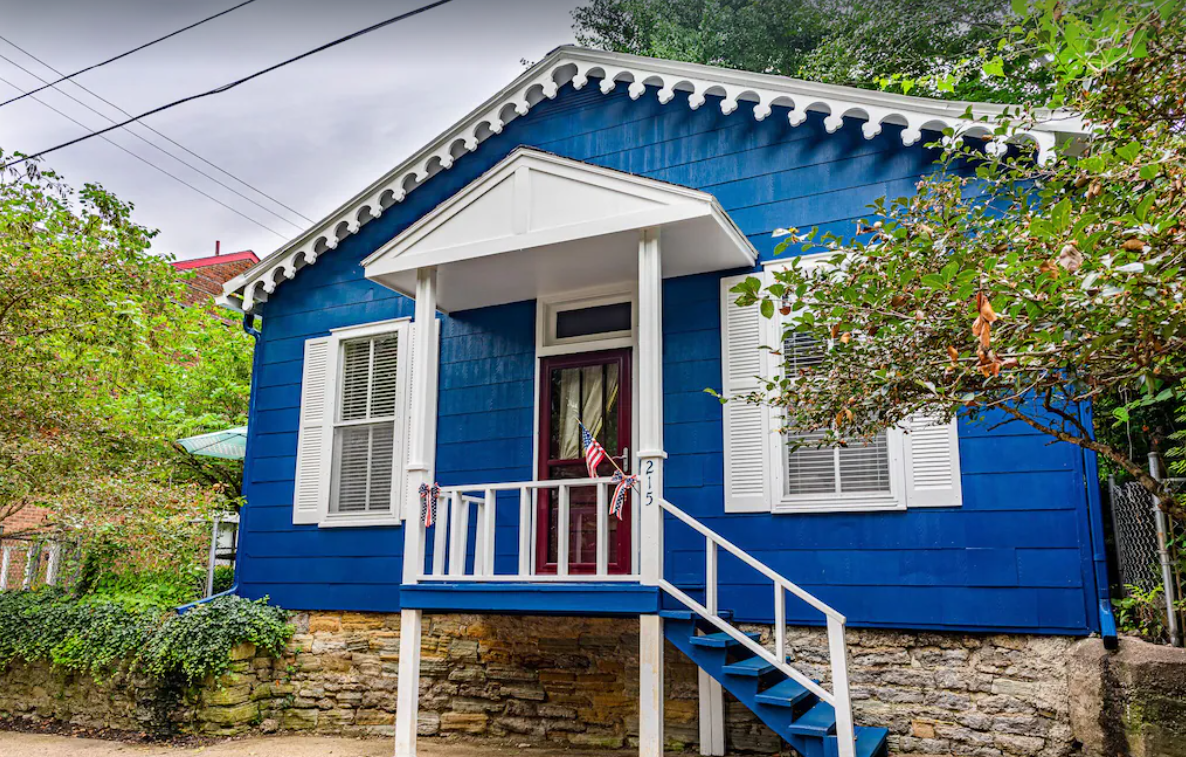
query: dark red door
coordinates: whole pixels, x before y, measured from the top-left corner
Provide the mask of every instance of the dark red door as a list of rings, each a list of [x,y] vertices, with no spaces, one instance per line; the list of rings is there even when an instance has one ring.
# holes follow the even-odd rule
[[[588,478],[579,429],[582,422],[621,468],[628,472],[628,450],[631,438],[631,377],[630,350],[625,349],[546,358],[541,361],[539,480]],[[570,492],[569,574],[588,574],[596,571],[597,499],[596,487],[575,487]],[[538,498],[536,566],[540,573],[555,573],[558,550],[558,494],[542,489]],[[608,571],[612,574],[625,574],[631,571],[631,503],[627,500],[621,521],[611,516],[608,520]],[[608,460],[599,465],[598,475],[611,476],[615,468]]]

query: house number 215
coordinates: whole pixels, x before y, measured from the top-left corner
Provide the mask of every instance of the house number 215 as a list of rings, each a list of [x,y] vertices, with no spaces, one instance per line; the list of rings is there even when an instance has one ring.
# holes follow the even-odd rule
[[[647,460],[645,464],[644,473],[646,484],[644,504],[650,507],[654,502],[653,479],[653,475],[655,464],[653,460]]]

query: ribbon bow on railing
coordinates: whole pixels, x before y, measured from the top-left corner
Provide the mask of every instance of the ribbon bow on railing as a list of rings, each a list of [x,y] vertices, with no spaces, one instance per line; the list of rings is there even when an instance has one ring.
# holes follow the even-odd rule
[[[614,472],[611,480],[616,485],[611,500],[609,513],[616,517],[620,522],[623,518],[623,510],[625,503],[627,491],[638,482],[638,475],[627,475],[619,470]]]
[[[440,488],[439,484],[435,483],[430,487],[427,483],[422,483],[419,488],[419,494],[422,507],[423,519],[425,528],[432,527],[436,520],[439,494]]]

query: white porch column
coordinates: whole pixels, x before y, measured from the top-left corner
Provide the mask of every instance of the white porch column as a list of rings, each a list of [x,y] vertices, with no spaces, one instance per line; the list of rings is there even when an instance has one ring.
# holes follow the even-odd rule
[[[640,616],[640,700],[639,723],[639,757],[663,757],[664,740],[664,648],[663,619],[655,614]]]
[[[410,501],[405,508],[403,584],[415,584],[424,567],[424,531],[419,499],[411,495],[422,483],[432,483],[435,453],[432,429],[436,407],[430,400],[437,381],[438,366],[436,317],[436,297],[437,275],[435,267],[418,269],[414,321],[415,325],[411,384],[412,404],[409,433],[408,494]],[[422,610],[406,609],[401,612],[395,751],[396,757],[415,757],[417,744],[418,706],[422,618]]]
[[[657,585],[663,575],[663,514],[659,503],[663,494],[663,464],[667,454],[663,451],[662,306],[662,263],[658,228],[641,231],[639,251],[639,332],[637,361],[639,366],[639,412],[638,453],[641,482],[637,508],[641,526],[640,577],[643,585]]]
[[[639,410],[638,453],[641,484],[637,503],[641,529],[640,580],[643,585],[657,585],[663,576],[663,517],[660,503],[663,493],[663,465],[666,455],[663,448],[662,339],[662,263],[658,228],[641,231],[639,246],[639,343],[637,359],[639,368]],[[664,648],[663,619],[657,615],[642,615],[640,619],[640,757],[662,757],[664,744]]]

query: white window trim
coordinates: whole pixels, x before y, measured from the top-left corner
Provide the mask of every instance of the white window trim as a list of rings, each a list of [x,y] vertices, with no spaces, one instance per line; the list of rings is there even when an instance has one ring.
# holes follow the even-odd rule
[[[537,299],[536,338],[537,355],[543,357],[631,347],[635,346],[638,327],[638,304],[636,291],[620,286],[614,286],[582,290],[543,297]],[[566,311],[623,303],[631,303],[631,329],[558,339],[555,335],[557,314]]]
[[[354,326],[331,329],[330,334],[326,389],[330,416],[323,444],[322,489],[327,495],[318,526],[324,528],[382,526],[397,526],[402,524],[407,485],[406,463],[409,419],[407,410],[410,387],[410,350],[414,349],[411,340],[410,318],[400,318]],[[340,400],[341,354],[344,342],[393,333],[398,334],[397,396],[393,455],[391,510],[383,513],[332,513],[333,479],[335,465],[334,442],[338,425],[337,417]]]
[[[777,430],[770,435],[771,443],[768,451],[772,480],[772,512],[777,513],[803,513],[901,511],[907,509],[905,484],[907,474],[902,429],[888,429],[886,442],[890,477],[890,492],[881,494],[867,492],[799,495],[786,495],[787,471],[786,467],[787,443],[785,436],[779,430],[785,425],[777,408],[770,408],[770,428]],[[781,345],[784,325],[789,318],[777,315],[772,319],[763,319],[764,326],[768,331],[764,342],[772,346]],[[763,263],[763,286],[773,283],[774,272],[789,268],[786,258]],[[801,267],[810,268],[822,265],[837,254],[830,252],[799,256]],[[771,369],[781,376],[782,361],[770,360]]]

